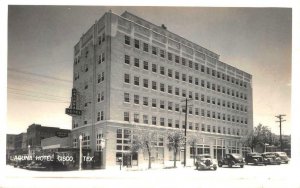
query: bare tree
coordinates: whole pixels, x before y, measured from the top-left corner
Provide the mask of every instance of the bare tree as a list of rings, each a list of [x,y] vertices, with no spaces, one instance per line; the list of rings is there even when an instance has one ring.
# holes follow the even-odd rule
[[[198,133],[192,133],[188,135],[188,138],[187,143],[192,147],[193,155],[193,164],[195,165],[196,152],[195,151],[198,140],[199,142],[200,134]]]
[[[169,131],[168,133],[167,131],[168,146],[169,150],[173,150],[174,158],[174,168],[176,168],[176,158],[177,154],[180,149],[180,147],[184,146],[185,139],[184,135],[182,131]]]
[[[131,142],[130,151],[133,152],[137,152],[140,150],[146,151],[148,154],[149,159],[148,164],[148,169],[151,169],[151,164],[152,150],[156,145],[157,147],[157,136],[158,132],[156,131],[143,129],[139,128],[135,128],[134,131],[133,137],[133,141]]]

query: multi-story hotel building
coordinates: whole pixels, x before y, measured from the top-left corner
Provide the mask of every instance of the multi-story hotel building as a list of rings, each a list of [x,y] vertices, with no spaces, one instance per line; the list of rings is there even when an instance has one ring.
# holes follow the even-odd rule
[[[242,145],[242,139],[253,129],[252,86],[252,76],[245,72],[220,61],[219,55],[168,30],[164,25],[158,26],[128,12],[125,12],[120,16],[108,11],[82,36],[74,48],[74,74],[72,96],[72,102],[66,113],[72,115],[72,139],[73,147],[79,147],[79,135],[83,135],[83,148],[90,148],[92,153],[102,151],[104,167],[118,165],[118,157],[124,157],[128,150],[134,127],[140,127],[158,131],[156,148],[153,155],[153,162],[163,164],[173,159],[173,154],[167,147],[167,140],[163,133],[168,130],[184,130],[185,122],[184,99],[189,98],[187,111],[188,115],[187,122],[188,135],[192,133],[199,135],[199,139],[196,150],[196,154],[209,153],[213,158],[218,158],[228,152],[241,153],[246,149]],[[140,151],[139,154],[131,156],[132,164],[142,164],[148,160],[147,155]],[[101,148],[101,142],[104,138],[105,142],[105,148]],[[191,158],[189,145],[187,151],[187,157]]]

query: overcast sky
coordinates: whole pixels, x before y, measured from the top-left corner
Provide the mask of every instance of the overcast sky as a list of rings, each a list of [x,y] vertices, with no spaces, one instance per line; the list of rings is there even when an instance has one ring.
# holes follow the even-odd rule
[[[291,134],[290,120],[291,116],[291,51],[292,11],[288,8],[180,8],[142,7],[106,7],[38,6],[10,6],[8,10],[8,74],[7,133],[17,133],[25,132],[28,126],[33,123],[71,129],[71,117],[64,114],[65,108],[69,106],[72,84],[73,58],[73,47],[85,31],[109,9],[120,15],[126,10],[157,25],[165,24],[170,31],[198,44],[220,55],[221,61],[247,72],[253,76],[253,88],[254,126],[261,123],[270,127],[274,133],[279,134],[279,125],[276,121],[275,115],[286,114],[286,120],[283,124],[283,134]]]

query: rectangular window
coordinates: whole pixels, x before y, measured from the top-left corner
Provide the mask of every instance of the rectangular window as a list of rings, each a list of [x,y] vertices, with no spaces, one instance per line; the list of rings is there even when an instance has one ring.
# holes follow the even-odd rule
[[[163,109],[165,108],[165,104],[164,101],[160,100],[160,108]]]
[[[191,83],[192,85],[193,81],[193,77],[191,76],[189,76],[189,83]]]
[[[186,62],[185,58],[182,58],[182,65],[185,66],[186,66]]]
[[[175,95],[179,96],[180,95],[179,90],[180,89],[176,87],[175,90]]]
[[[179,104],[175,104],[175,111],[178,112],[179,112]]]
[[[205,81],[203,80],[201,80],[201,87],[204,87],[205,85]]]
[[[130,56],[129,55],[125,55],[125,59],[124,63],[126,64],[130,64]]]
[[[195,108],[195,115],[199,115],[199,108]]]
[[[149,50],[148,44],[147,43],[143,43],[143,51],[148,52]]]
[[[186,97],[186,90],[182,90],[182,97]]]
[[[148,106],[148,97],[143,97],[143,104],[144,106]]]
[[[152,125],[156,125],[157,124],[156,121],[156,116],[152,116]]]
[[[136,113],[134,115],[134,121],[135,123],[139,123],[139,115],[140,114]]]
[[[195,78],[195,85],[199,85],[199,78]]]
[[[152,99],[152,107],[157,107],[156,99]]]
[[[163,83],[160,83],[160,90],[161,92],[165,92],[165,87]]]
[[[179,128],[179,120],[175,120],[175,128]]]
[[[205,124],[201,124],[201,131],[205,131]]]
[[[182,74],[182,81],[186,81],[186,74]]]
[[[201,72],[205,73],[204,72],[205,70],[205,66],[203,65],[201,65]]]
[[[139,104],[139,95],[134,95],[134,102],[135,104]]]
[[[199,93],[195,93],[195,100],[197,100],[198,102],[199,98]]]
[[[179,63],[179,56],[175,55],[175,62],[178,63]]]
[[[160,118],[160,125],[163,126],[165,125],[165,119],[164,118]]]
[[[129,123],[129,112],[124,112],[124,121],[128,121]]]
[[[143,87],[148,88],[148,79],[143,79]]]
[[[199,64],[198,63],[194,63],[195,69],[195,70],[199,70]]]
[[[104,111],[101,111],[101,115],[100,119],[103,120],[104,120]]]
[[[191,61],[189,61],[189,68],[193,68],[193,62]]]
[[[147,115],[143,115],[143,122],[144,124],[148,124],[148,116]]]
[[[124,102],[130,102],[130,94],[128,93],[124,93]]]
[[[160,69],[160,73],[161,75],[165,75],[165,71],[164,67],[161,66]]]
[[[157,90],[157,86],[155,81],[152,81],[152,88],[153,90]]]
[[[172,127],[172,119],[168,119],[168,127]]]
[[[130,45],[130,37],[126,35],[125,36],[125,44]]]
[[[211,84],[209,83],[211,82],[207,81],[207,88],[210,89]]]
[[[134,44],[135,48],[139,49],[140,47],[140,41],[136,39],[134,39]]]
[[[168,110],[173,110],[173,103],[172,102],[168,102]]]
[[[201,109],[201,116],[204,117],[205,115],[205,110],[203,109]]]
[[[207,132],[211,132],[211,126],[209,125],[207,125]]]
[[[193,98],[193,94],[192,91],[189,91],[189,99],[192,99]]]
[[[152,53],[153,55],[157,55],[157,48],[153,46],[152,47]]]
[[[165,58],[165,51],[164,50],[160,50],[160,56],[161,58]]]
[[[134,85],[139,86],[139,77],[135,76],[134,77]]]
[[[124,82],[126,83],[130,83],[130,75],[128,74],[124,74]]]
[[[169,52],[168,53],[168,60],[171,61],[173,60],[173,54]]]
[[[172,78],[173,74],[171,73],[173,73],[171,69],[168,69],[168,76]]]
[[[156,74],[157,70],[157,65],[156,64],[152,64],[152,72],[155,72]]]
[[[204,102],[205,101],[205,97],[204,94],[201,94],[201,101]]]
[[[139,67],[139,59],[138,58],[134,58],[134,65],[135,67]]]
[[[214,70],[212,70],[212,76],[216,76],[216,71]]]
[[[172,94],[172,86],[168,86],[168,93],[171,94]]]
[[[179,72],[175,71],[175,79],[179,80],[180,79],[179,76]]]
[[[143,65],[144,70],[148,70],[149,66],[148,68],[148,63],[149,62],[145,61],[143,63],[144,67]]]
[[[211,115],[211,114],[209,110],[207,112],[207,117],[209,117],[210,119]]]

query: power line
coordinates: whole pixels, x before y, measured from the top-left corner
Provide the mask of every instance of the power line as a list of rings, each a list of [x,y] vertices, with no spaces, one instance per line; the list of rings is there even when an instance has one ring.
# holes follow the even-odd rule
[[[70,80],[68,80],[56,77],[49,76],[35,73],[24,71],[16,69],[10,68],[8,68],[8,71],[20,73],[30,75],[44,78],[53,80],[60,81],[68,83],[72,83],[72,81]]]
[[[23,96],[28,97],[34,98],[31,100],[35,101],[33,100],[47,100],[49,102],[57,102],[66,103],[70,103],[69,101],[65,101],[60,99],[54,98],[45,97],[41,96],[28,94],[16,91],[8,91],[8,93],[15,95]]]
[[[37,94],[48,96],[58,98],[69,99],[69,97],[66,97],[54,95],[43,93],[34,91],[24,90],[10,87],[6,87],[9,89],[7,90],[12,90],[24,92],[26,93],[26,92],[30,94],[34,93]]]

